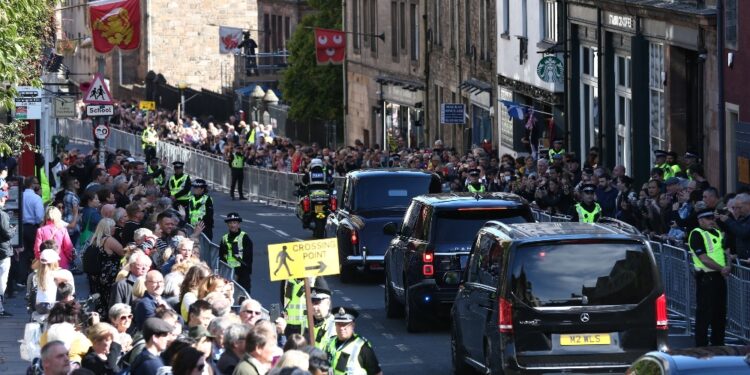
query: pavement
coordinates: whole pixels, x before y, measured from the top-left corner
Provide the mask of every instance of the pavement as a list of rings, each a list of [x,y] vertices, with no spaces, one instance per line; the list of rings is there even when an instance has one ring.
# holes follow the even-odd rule
[[[385,318],[383,273],[360,275],[360,281],[353,284],[342,284],[336,276],[326,278],[333,292],[332,306],[350,306],[360,310],[360,317],[357,321],[356,331],[372,343],[384,373],[437,374],[450,374],[450,357],[449,333],[445,327],[418,334],[407,333],[404,320]],[[270,281],[267,251],[268,244],[312,239],[312,232],[304,229],[290,208],[266,205],[262,202],[232,201],[226,193],[210,192],[214,200],[215,217],[214,242],[218,241],[227,232],[222,216],[233,211],[239,212],[243,219],[241,226],[250,236],[254,244],[254,254],[251,296],[261,302],[266,309],[279,301],[280,283]],[[15,316],[0,320],[0,374],[23,374],[30,363],[20,360],[18,340],[23,336],[24,324],[28,321],[23,296],[8,301],[5,308]],[[691,347],[694,339],[690,336],[684,336],[676,327],[670,331],[670,347]],[[79,293],[87,290],[84,278],[76,278],[79,297],[86,297]]]

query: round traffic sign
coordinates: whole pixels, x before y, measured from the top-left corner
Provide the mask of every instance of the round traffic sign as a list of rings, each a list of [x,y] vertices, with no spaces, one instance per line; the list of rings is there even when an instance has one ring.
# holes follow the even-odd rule
[[[108,126],[104,124],[98,124],[94,129],[94,134],[95,138],[99,140],[103,140],[107,139],[110,133],[110,130]]]

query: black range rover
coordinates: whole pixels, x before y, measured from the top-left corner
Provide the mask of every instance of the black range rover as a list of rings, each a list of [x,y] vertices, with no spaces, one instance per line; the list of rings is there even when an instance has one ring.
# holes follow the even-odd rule
[[[391,318],[405,316],[408,331],[413,332],[423,330],[440,321],[444,322],[448,316],[457,291],[461,273],[469,258],[469,249],[478,230],[488,221],[497,220],[506,223],[522,223],[534,221],[527,203],[517,195],[504,193],[443,193],[422,195],[414,198],[404,216],[403,223],[400,227],[393,223],[387,224],[383,231],[393,237],[385,255],[385,303],[387,316]]]
[[[452,311],[451,344],[455,373],[466,373],[476,369],[490,374],[511,373],[541,373],[563,371],[588,372],[624,372],[635,359],[649,351],[666,349],[667,335],[667,303],[654,257],[648,243],[643,237],[601,224],[564,223],[505,224],[498,222],[489,222],[479,231],[472,247],[470,259],[460,285]]]

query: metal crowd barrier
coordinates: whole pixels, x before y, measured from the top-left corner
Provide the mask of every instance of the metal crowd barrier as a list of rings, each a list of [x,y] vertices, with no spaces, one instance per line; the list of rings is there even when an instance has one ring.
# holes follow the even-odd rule
[[[659,266],[667,297],[671,323],[678,328],[684,328],[685,334],[690,336],[695,316],[695,281],[691,257],[685,249],[661,242],[651,241],[650,243]],[[157,155],[171,161],[179,160],[185,162],[186,174],[203,177],[214,190],[228,191],[231,182],[228,163],[218,156],[180,145],[159,141],[157,145]],[[245,167],[245,191],[254,199],[274,204],[295,205],[297,201],[295,183],[300,181],[301,175],[251,167]],[[728,280],[727,334],[750,343],[750,268],[740,265],[735,265]],[[113,128],[106,146],[109,150],[126,149],[134,153],[141,153],[140,136],[115,129]],[[90,123],[78,120],[60,121],[60,133],[79,142],[91,143],[93,136]],[[212,260],[211,267],[226,278],[233,279],[233,270],[218,260],[218,246],[202,235],[201,244],[201,258]],[[538,222],[558,222],[569,221],[569,216],[551,215],[545,212],[534,210],[533,215]],[[339,198],[342,192],[343,177],[335,180]],[[243,290],[235,281],[235,290]]]

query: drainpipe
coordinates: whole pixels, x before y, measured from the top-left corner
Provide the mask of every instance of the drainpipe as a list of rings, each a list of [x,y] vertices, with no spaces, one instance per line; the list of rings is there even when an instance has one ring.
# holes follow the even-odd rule
[[[717,20],[716,24],[717,30],[717,43],[716,58],[718,83],[718,98],[717,121],[719,137],[719,190],[722,195],[727,192],[726,169],[726,141],[725,94],[724,89],[725,85],[724,80],[724,71],[723,67],[725,43],[724,38],[724,0],[717,0]]]
[[[604,80],[604,68],[606,55],[603,50],[603,40],[606,34],[602,26],[602,12],[601,8],[597,8],[597,49],[598,73],[597,90],[600,92],[598,106],[598,127],[599,129],[595,146],[600,148],[600,156],[599,163],[604,164],[604,158],[606,157],[605,150],[603,143],[603,135],[604,123],[603,112],[604,114],[603,106],[604,106],[606,90],[603,90],[604,86],[602,82],[611,83]]]

